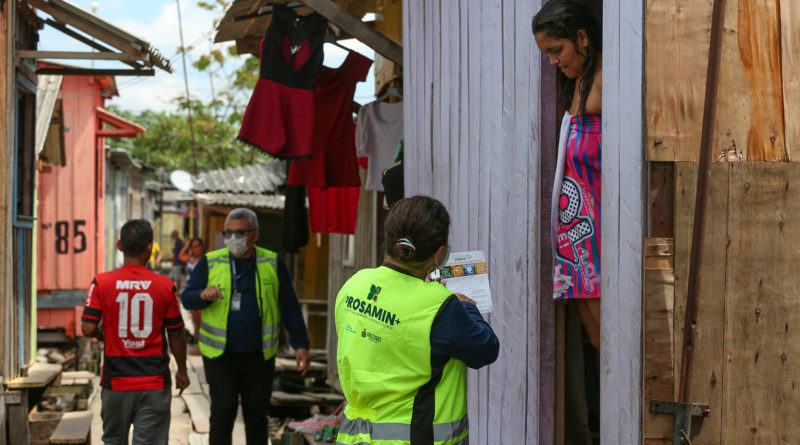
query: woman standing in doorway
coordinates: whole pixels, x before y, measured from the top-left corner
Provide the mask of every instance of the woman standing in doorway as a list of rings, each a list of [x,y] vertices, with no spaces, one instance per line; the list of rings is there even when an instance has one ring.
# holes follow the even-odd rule
[[[602,38],[599,26],[588,8],[572,0],[551,0],[544,5],[534,18],[532,24],[534,36],[539,49],[548,55],[550,64],[559,68],[559,103],[565,110],[561,127],[551,214],[551,230],[554,258],[554,299],[574,301],[583,325],[593,346],[599,350],[600,328],[600,218],[601,182]]]

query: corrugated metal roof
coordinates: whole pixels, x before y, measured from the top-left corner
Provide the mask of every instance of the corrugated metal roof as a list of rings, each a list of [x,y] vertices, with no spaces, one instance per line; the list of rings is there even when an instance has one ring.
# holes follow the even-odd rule
[[[243,166],[204,172],[194,178],[194,184],[193,195],[202,203],[212,205],[241,206],[247,206],[259,208],[284,209],[284,195],[278,192],[278,188],[286,182],[286,168],[284,163],[279,161],[273,161],[265,164]]]
[[[196,193],[194,194],[198,201],[204,204],[209,205],[242,206],[256,208],[265,208],[279,210],[284,209],[285,195],[261,194],[227,193]]]
[[[254,193],[258,194],[269,193],[275,193],[279,187],[285,183],[286,179],[285,166],[283,162],[273,161],[265,164],[244,166],[203,172],[194,178],[194,192]]]
[[[36,130],[35,134],[36,154],[40,153],[44,147],[51,121],[55,105],[57,101],[62,82],[62,76],[54,75],[38,75],[37,80],[36,109]]]

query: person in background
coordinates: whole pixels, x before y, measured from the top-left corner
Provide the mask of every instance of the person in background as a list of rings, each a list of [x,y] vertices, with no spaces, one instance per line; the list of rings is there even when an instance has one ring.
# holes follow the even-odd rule
[[[183,286],[184,271],[185,267],[185,262],[180,259],[180,253],[184,246],[184,243],[176,229],[171,232],[171,237],[174,242],[171,261],[172,261],[172,266],[169,275],[180,291]]]
[[[124,264],[120,269],[96,275],[88,291],[81,320],[83,336],[105,339],[103,367],[101,382],[102,397],[103,442],[108,445],[127,444],[131,423],[133,427],[133,443],[167,445],[170,421],[171,383],[166,338],[177,364],[175,379],[176,387],[181,391],[189,385],[186,364],[186,347],[176,289],[168,277],[149,271],[145,266],[149,260],[153,246],[153,230],[146,220],[130,220],[123,225],[117,247],[124,255]]]
[[[195,266],[182,297],[184,308],[191,310],[202,310],[199,340],[211,400],[209,445],[231,445],[233,427],[240,396],[245,426],[247,445],[264,445],[268,439],[268,418],[281,320],[289,331],[289,342],[294,349],[298,371],[304,376],[310,367],[309,341],[301,310],[286,266],[274,252],[255,246],[259,234],[257,217],[254,211],[244,208],[238,208],[231,211],[226,218],[223,235],[226,247],[206,254]]]
[[[190,277],[194,269],[205,253],[205,244],[201,238],[195,237],[190,240],[179,252],[179,258],[185,265],[186,276]],[[193,339],[196,344],[199,340],[199,331],[201,323],[201,310],[190,310],[194,326]],[[189,354],[194,355],[199,355],[199,349],[195,346],[191,346],[189,350]]]
[[[151,255],[146,265],[149,270],[154,271],[158,269],[163,259],[163,256],[159,244],[153,240],[153,243]]]
[[[467,366],[476,369],[493,363],[499,354],[499,342],[491,327],[483,319],[474,302],[464,295],[454,293],[438,282],[430,282],[425,278],[446,263],[449,255],[449,215],[442,202],[426,196],[414,196],[396,202],[387,215],[384,226],[386,245],[384,264],[376,269],[363,269],[348,280],[338,293],[335,304],[335,324],[338,337],[337,356],[340,384],[347,401],[336,444],[358,445],[374,443],[411,444],[466,444],[469,440],[467,409]]]
[[[183,246],[178,255],[180,261],[184,263],[187,276],[191,275],[195,267],[205,253],[205,245],[202,239],[198,237],[193,237],[187,244]]]

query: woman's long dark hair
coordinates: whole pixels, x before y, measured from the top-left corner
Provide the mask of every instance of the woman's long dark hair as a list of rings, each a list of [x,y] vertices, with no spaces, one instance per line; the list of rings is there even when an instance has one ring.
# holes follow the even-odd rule
[[[577,32],[582,29],[587,33],[588,43],[581,82],[579,87],[580,97],[578,114],[585,114],[585,104],[592,87],[597,68],[597,61],[602,51],[602,37],[601,30],[590,9],[586,6],[580,4],[573,0],[549,0],[533,18],[532,27],[534,34],[545,32],[548,37],[569,39],[577,45]],[[575,88],[576,79],[570,79],[559,69],[558,74],[561,84],[561,89],[559,93],[559,101],[565,109],[569,109],[571,105]]]

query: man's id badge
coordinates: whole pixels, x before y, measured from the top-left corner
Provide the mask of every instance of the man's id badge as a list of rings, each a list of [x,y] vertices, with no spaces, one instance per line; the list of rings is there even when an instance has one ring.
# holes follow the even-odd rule
[[[231,310],[235,311],[239,311],[241,309],[241,305],[242,295],[240,291],[237,290],[233,292],[231,299]]]

